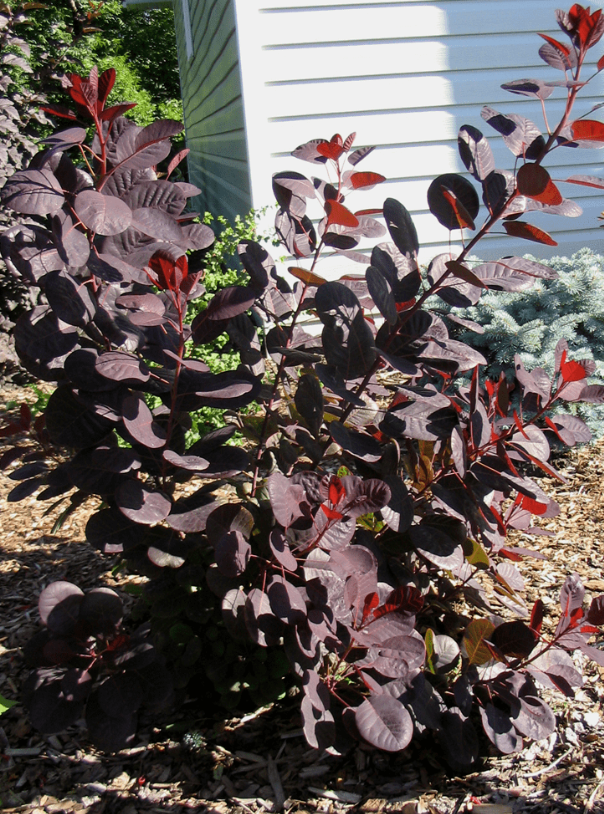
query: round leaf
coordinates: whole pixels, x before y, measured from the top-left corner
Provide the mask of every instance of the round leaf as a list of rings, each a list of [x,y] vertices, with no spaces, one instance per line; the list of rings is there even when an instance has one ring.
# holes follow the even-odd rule
[[[405,749],[411,740],[413,733],[413,725],[411,717],[401,703],[389,694],[384,694],[368,697],[355,712],[355,722],[361,736],[369,743],[384,751],[397,752]]]
[[[86,227],[100,235],[107,236],[116,235],[125,231],[130,225],[132,221],[132,211],[122,200],[114,196],[105,195],[92,189],[86,189],[76,196],[74,207],[76,213]]]

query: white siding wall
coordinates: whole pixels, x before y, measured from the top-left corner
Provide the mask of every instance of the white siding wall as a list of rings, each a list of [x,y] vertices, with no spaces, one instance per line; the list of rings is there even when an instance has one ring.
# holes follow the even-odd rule
[[[257,208],[272,202],[270,176],[277,170],[294,169],[311,176],[314,166],[292,159],[289,152],[307,139],[357,132],[357,145],[376,144],[378,149],[359,167],[383,173],[389,181],[373,190],[355,194],[353,208],[379,207],[386,196],[399,198],[413,214],[426,258],[447,247],[449,236],[427,210],[426,189],[437,174],[463,170],[456,144],[458,128],[465,123],[478,127],[490,140],[499,167],[513,169],[513,157],[499,137],[479,116],[483,104],[527,116],[543,127],[540,103],[501,90],[501,83],[520,78],[562,79],[563,74],[548,67],[537,54],[542,41],[537,30],[565,40],[555,22],[554,11],[563,0],[442,0],[438,3],[410,0],[235,0],[253,205]],[[602,236],[597,218],[604,205],[604,197],[598,190],[562,184],[562,192],[582,205],[585,214],[577,219],[531,214],[530,221],[550,232],[560,244],[552,253],[567,254],[587,244],[600,251]],[[602,151],[558,149],[547,163],[556,179],[572,173],[602,174]],[[495,234],[484,241],[479,252],[483,256],[532,252],[544,258],[553,251],[536,244]],[[599,75],[579,98],[577,109],[582,114],[603,98],[604,82]],[[558,89],[546,103],[548,119],[555,123],[563,109],[563,91]],[[596,61],[602,51],[601,44],[594,49]]]

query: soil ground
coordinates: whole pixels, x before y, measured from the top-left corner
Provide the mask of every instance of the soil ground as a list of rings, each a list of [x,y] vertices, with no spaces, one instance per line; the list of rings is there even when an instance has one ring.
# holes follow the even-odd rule
[[[385,755],[359,745],[354,752],[340,759],[309,749],[302,735],[295,704],[225,721],[191,701],[164,719],[144,720],[136,746],[111,756],[100,753],[87,742],[85,728],[74,727],[60,736],[42,737],[30,727],[25,710],[19,703],[2,715],[0,733],[0,801],[5,811],[47,814],[62,812],[119,813],[206,811],[210,814],[252,814],[275,811],[376,814],[383,812],[457,814],[472,810],[485,814],[556,814],[604,814],[604,687],[600,667],[582,663],[586,682],[573,699],[547,696],[557,715],[558,729],[548,740],[530,745],[522,754],[486,758],[472,775],[448,776],[431,743],[414,745],[400,755]],[[0,475],[0,497],[2,556],[0,563],[0,694],[17,700],[25,670],[19,650],[38,628],[36,601],[43,586],[58,579],[74,580],[83,588],[106,585],[122,591],[125,577],[111,575],[110,563],[84,542],[84,527],[93,504],[80,507],[57,532],[51,533],[56,514],[44,517],[47,506],[31,497],[17,503],[5,501],[14,484],[7,472]],[[540,596],[555,617],[560,586],[569,573],[578,572],[591,596],[604,591],[604,503],[603,498],[604,440],[569,454],[559,463],[568,485],[544,479],[543,487],[561,503],[561,514],[543,525],[553,536],[527,537],[519,535],[515,543],[545,553],[545,560],[526,559],[519,565],[526,583],[525,599],[529,606]],[[0,420],[12,402],[36,401],[30,389],[7,388],[0,393]]]

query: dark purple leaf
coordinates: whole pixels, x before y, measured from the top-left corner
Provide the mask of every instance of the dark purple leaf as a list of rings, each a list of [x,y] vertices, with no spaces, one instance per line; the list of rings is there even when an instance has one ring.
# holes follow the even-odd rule
[[[366,374],[375,360],[376,352],[372,331],[365,319],[359,302],[354,293],[341,283],[327,283],[316,289],[315,302],[319,316],[324,325],[322,336],[323,347],[328,364],[335,366],[340,374],[346,379],[353,379]]]
[[[379,695],[370,695],[355,711],[355,722],[361,736],[369,743],[384,751],[393,752],[401,751],[407,747],[413,735],[413,724],[410,715],[401,703],[387,693]]]
[[[131,265],[120,258],[110,253],[104,253],[98,254],[94,248],[88,260],[88,268],[93,275],[111,283],[118,283],[123,281],[137,283],[144,285],[151,285],[150,280],[141,268]],[[150,254],[154,253],[154,249]]]
[[[64,468],[70,483],[80,490],[89,494],[111,495],[123,480],[124,474],[140,468],[141,462],[134,450],[109,446],[100,446],[94,449],[82,450],[70,461],[65,464]]]
[[[61,689],[66,700],[70,702],[78,702],[86,700],[93,686],[93,678],[89,672],[85,670],[77,668],[72,668],[65,673],[61,681]]]
[[[324,707],[318,709],[312,702],[308,695],[304,695],[301,704],[301,711],[304,735],[308,744],[315,749],[326,749],[332,746],[335,740],[336,734],[336,729],[333,715],[329,709]]]
[[[442,531],[429,524],[411,526],[407,532],[413,545],[419,554],[438,567],[450,570],[454,570],[462,565],[464,558],[462,547]]]
[[[486,106],[481,109],[481,117],[490,124],[495,130],[501,134],[506,145],[515,156],[522,156],[526,159],[532,160],[539,157],[539,153],[545,145],[544,139],[536,125],[531,121],[516,114],[502,114],[492,108]]]
[[[46,420],[46,427],[53,442],[59,446],[65,446],[80,449],[89,447],[99,442],[106,437],[112,426],[110,422],[93,413],[83,404],[76,399],[68,386],[63,386],[55,390],[48,402],[45,414]]]
[[[123,167],[127,167],[132,170],[141,170],[156,165],[169,155],[171,147],[169,139],[182,131],[183,127],[182,123],[170,120],[158,120],[143,128],[135,127],[128,127],[122,131],[115,144],[114,149],[115,153],[114,164]]]
[[[131,212],[131,226],[144,234],[159,240],[180,244],[182,237],[182,233],[180,227],[171,215],[161,209],[157,209],[144,207]]]
[[[512,721],[516,730],[526,737],[538,741],[548,737],[556,730],[556,719],[554,714],[547,704],[541,699],[535,695],[523,695],[520,700],[520,708],[517,714],[512,716]]]
[[[94,547],[108,554],[131,550],[141,543],[145,529],[139,525],[129,520],[116,508],[111,507],[99,510],[90,517],[86,525],[86,539]]]
[[[149,369],[145,363],[135,356],[122,351],[108,351],[98,356],[95,366],[98,373],[102,376],[115,382],[120,382],[129,385],[136,385],[148,381],[150,377],[150,373]]]
[[[351,515],[345,517],[337,520],[329,520],[323,511],[319,510],[315,516],[314,539],[322,549],[329,550],[340,550],[346,547],[351,541],[354,535],[356,528],[355,518]]]
[[[244,268],[249,275],[251,280],[252,286],[257,292],[261,292],[268,286],[270,278],[274,277],[275,273],[275,264],[273,259],[263,246],[253,241],[245,240],[238,245],[237,249],[240,260]]]
[[[179,215],[186,205],[186,197],[182,189],[176,184],[163,180],[149,180],[134,185],[122,199],[133,211],[144,208],[151,208],[158,209],[173,216]]]
[[[181,455],[169,449],[163,453],[163,459],[173,466],[190,471],[197,472],[207,470],[209,466],[209,461],[199,456],[189,454],[185,455]]]
[[[304,176],[299,173],[291,171],[285,171],[274,174],[272,183],[273,191],[278,204],[283,209],[287,211],[293,216],[300,219],[306,214],[306,198],[315,198],[316,194],[313,184]]]
[[[90,738],[97,748],[109,752],[117,751],[124,748],[133,742],[136,735],[137,721],[136,713],[131,712],[120,717],[109,717],[98,701],[98,694],[92,694],[86,706],[86,722]]]
[[[470,125],[464,125],[459,129],[458,140],[458,149],[463,162],[468,170],[475,179],[482,182],[495,168],[495,164],[492,152],[489,143],[480,131],[476,128]]]
[[[63,731],[81,717],[84,705],[82,701],[68,701],[63,692],[60,680],[57,680],[44,684],[35,690],[29,703],[29,711],[32,724],[41,734],[52,734]]]
[[[390,490],[390,499],[386,505],[381,508],[381,513],[384,520],[391,529],[396,532],[401,533],[405,531],[410,527],[413,520],[413,502],[403,481],[397,475],[384,479]]]
[[[419,250],[419,242],[415,226],[408,211],[401,203],[394,199],[388,198],[384,203],[384,218],[392,240],[399,251],[405,256],[412,258],[416,256]]]
[[[76,196],[74,207],[75,212],[85,226],[97,234],[105,236],[116,235],[124,231],[130,226],[132,219],[132,210],[120,199],[112,196],[108,196],[91,189],[85,189]]]
[[[534,631],[521,621],[506,622],[496,627],[490,637],[490,641],[506,656],[521,659],[528,657],[533,650],[538,640],[538,636]]]
[[[188,250],[203,250],[208,248],[214,243],[215,237],[211,228],[204,224],[195,223],[193,224],[187,224],[181,227],[181,237],[179,241],[179,245]]]
[[[585,385],[578,395],[578,400],[589,403],[598,404],[604,403],[604,388],[600,385]],[[570,399],[567,391],[568,384],[562,397],[567,400],[577,400],[575,399]]]
[[[484,730],[488,737],[498,750],[504,754],[510,754],[521,750],[523,745],[522,738],[515,729],[509,714],[487,702],[486,707],[480,709],[481,716]]]
[[[80,608],[84,595],[83,591],[75,585],[66,581],[58,581],[52,583],[41,592],[38,602],[38,608],[42,624],[46,625],[52,632],[62,635],[69,635],[77,624]]]
[[[251,287],[245,286],[230,286],[232,287],[223,288],[214,295],[207,308],[207,318],[211,320],[221,320],[230,319],[248,310],[254,303],[256,299],[256,294]]]
[[[80,606],[80,620],[91,635],[109,635],[115,633],[119,627],[123,616],[123,608],[121,600],[116,592],[108,588],[96,588],[86,592]]]
[[[398,320],[398,315],[395,301],[391,286],[387,278],[375,267],[369,266],[366,271],[366,278],[370,294],[376,306],[389,325],[395,326]]]
[[[547,99],[553,92],[553,88],[550,84],[538,79],[518,79],[501,85],[502,89],[509,91],[513,93],[543,100]]]
[[[421,279],[415,254],[404,255],[392,243],[385,243],[374,246],[371,256],[371,265],[376,268],[389,282],[396,302],[403,303],[412,300],[418,292],[421,285]]]
[[[590,624],[597,626],[604,625],[604,595],[600,595],[593,598],[586,616],[586,621]]]
[[[267,592],[270,602],[272,610],[276,617],[289,625],[303,624],[306,620],[307,614],[306,604],[299,590],[289,582],[280,577],[274,577],[268,587]]]
[[[229,503],[216,507],[208,518],[206,533],[210,544],[216,546],[220,539],[226,534],[232,531],[237,531],[242,533],[243,537],[247,540],[251,535],[254,525],[254,517],[244,506],[234,503]]]
[[[381,431],[392,437],[414,438],[420,440],[433,441],[443,438],[449,437],[452,431],[458,423],[457,413],[451,408],[432,404],[429,400],[404,403],[385,413],[379,425]]]
[[[206,526],[207,518],[216,507],[216,499],[202,490],[187,497],[178,499],[173,505],[170,515],[166,518],[166,522],[170,528],[187,533],[204,531]]]
[[[291,153],[293,157],[313,163],[325,164],[328,159],[317,151],[317,145],[321,143],[326,143],[326,139],[313,139],[299,146]]]
[[[252,589],[247,597],[244,609],[244,617],[248,632],[254,642],[262,647],[273,646],[279,644],[283,625],[281,621],[277,619],[273,613],[268,595],[260,589]]]
[[[63,207],[65,200],[61,187],[51,169],[29,169],[16,172],[8,180],[0,192],[0,199],[6,207],[23,214],[40,215],[47,215],[56,213]]]
[[[479,755],[479,742],[477,734],[471,720],[466,717],[459,708],[454,707],[449,710],[443,712],[440,723],[442,741],[447,757],[447,761],[454,770],[464,772],[476,761]]]
[[[300,376],[300,378],[294,399],[296,408],[300,414],[304,419],[314,435],[317,435],[321,426],[323,420],[324,406],[323,393],[318,378],[310,374]]]
[[[375,146],[370,146],[357,149],[348,155],[348,160],[351,165],[355,166],[375,149]]]
[[[62,131],[57,132],[48,137],[41,140],[41,143],[48,145],[53,152],[57,150],[61,151],[82,143],[86,137],[86,130],[81,127],[73,127]]]
[[[114,718],[121,718],[136,712],[143,702],[143,690],[140,682],[133,672],[119,673],[104,680],[100,685],[97,691],[98,703],[107,716]]]
[[[50,380],[56,378],[53,372],[62,366],[63,357],[73,350],[77,341],[77,333],[74,327],[63,325],[52,311],[49,306],[37,306],[30,311],[23,313],[18,319],[14,330],[15,346],[18,354],[22,359],[31,360],[34,364],[39,364],[43,370],[49,374],[43,377]]]
[[[245,592],[240,588],[235,588],[228,591],[223,598],[221,607],[222,611],[222,618],[229,635],[237,641],[249,641],[249,637],[245,624],[244,613],[244,609],[246,598]]]
[[[568,53],[564,53],[549,42],[545,42],[540,48],[538,53],[545,62],[552,67],[561,71],[570,71],[577,65],[577,55],[573,49],[568,49]]]
[[[215,556],[218,567],[223,574],[228,577],[236,577],[242,574],[245,570],[248,564],[251,552],[251,547],[241,532],[237,531],[230,531],[221,538],[215,545]]]
[[[332,421],[329,425],[331,434],[337,444],[352,455],[367,462],[377,462],[382,456],[382,450],[379,442],[369,435],[349,429],[338,421]]]
[[[122,403],[123,422],[130,435],[138,442],[147,448],[158,449],[164,446],[166,442],[166,431],[154,421],[153,415],[147,405],[141,393],[133,393],[124,399]]]
[[[290,549],[285,537],[281,531],[277,529],[273,529],[269,536],[269,543],[271,551],[279,564],[289,571],[296,571],[298,565],[296,560]]]
[[[567,577],[561,589],[559,601],[564,615],[570,615],[575,611],[582,607],[585,591],[580,576],[576,573]]]
[[[255,377],[243,370],[229,371],[217,374],[199,372],[185,369],[180,373],[178,388],[178,398],[180,409],[191,411],[207,406],[223,409],[234,409],[248,404],[255,399],[260,389],[261,382],[259,378]]]
[[[308,515],[309,509],[303,486],[294,484],[280,472],[276,472],[267,479],[266,487],[276,521],[286,529],[299,518]]]
[[[44,289],[48,300],[57,318],[70,325],[83,328],[93,319],[96,309],[95,304],[89,292],[89,288],[83,285],[65,271],[48,273],[44,280]]]
[[[530,455],[544,461],[548,460],[550,455],[550,446],[543,432],[537,427],[533,425],[527,425],[524,429],[522,434],[520,431],[514,433],[511,437],[509,442],[512,446],[525,451]]]
[[[433,636],[433,664],[437,673],[445,673],[450,671],[455,665],[460,655],[460,650],[459,646],[455,640],[449,636],[442,634]]]
[[[78,268],[86,265],[90,252],[90,248],[87,236],[76,227],[70,215],[62,208],[52,219],[52,231],[57,249],[61,257],[67,265]]]
[[[146,525],[150,525],[163,520],[170,514],[172,504],[169,498],[161,492],[148,489],[139,480],[126,480],[119,488],[115,496],[116,501],[119,509],[126,517],[134,522]]]
[[[451,173],[438,176],[431,184],[428,190],[428,205],[432,213],[443,226],[450,230],[454,230],[467,227],[474,228],[472,223],[468,221],[467,214],[472,222],[478,214],[479,208],[479,202],[478,195],[474,187],[467,179],[460,175]]]

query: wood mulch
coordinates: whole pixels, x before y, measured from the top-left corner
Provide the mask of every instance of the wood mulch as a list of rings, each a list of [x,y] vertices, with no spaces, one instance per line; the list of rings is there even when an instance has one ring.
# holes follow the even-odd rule
[[[572,700],[551,694],[546,697],[557,714],[558,730],[548,740],[532,744],[520,755],[488,757],[474,772],[463,777],[448,776],[432,743],[414,744],[401,755],[384,755],[362,745],[341,759],[311,750],[304,741],[295,704],[225,721],[191,701],[164,719],[144,719],[136,746],[111,756],[98,752],[87,741],[85,729],[77,726],[58,736],[42,737],[31,728],[24,708],[18,703],[0,717],[0,802],[4,811],[43,814],[66,812],[114,813],[203,811],[212,814],[258,814],[278,811],[365,814],[460,814],[473,810],[481,814],[604,814],[604,670],[591,663],[582,664],[586,682]],[[58,579],[74,580],[83,588],[104,584],[120,591],[128,577],[111,574],[109,562],[84,542],[84,527],[92,505],[80,507],[55,534],[51,533],[54,517],[43,517],[47,506],[32,498],[9,504],[5,498],[14,484],[4,472],[0,477],[0,496],[2,555],[0,563],[0,694],[17,700],[25,671],[19,650],[38,628],[36,601],[43,586]],[[526,559],[519,564],[525,580],[527,605],[541,597],[556,619],[560,586],[569,573],[579,572],[590,595],[604,592],[604,440],[571,453],[560,463],[569,485],[544,480],[544,488],[561,503],[561,516],[545,522],[553,537],[519,537],[515,543],[544,552],[546,560]],[[9,401],[36,400],[28,390],[6,388],[0,392],[0,419]]]

